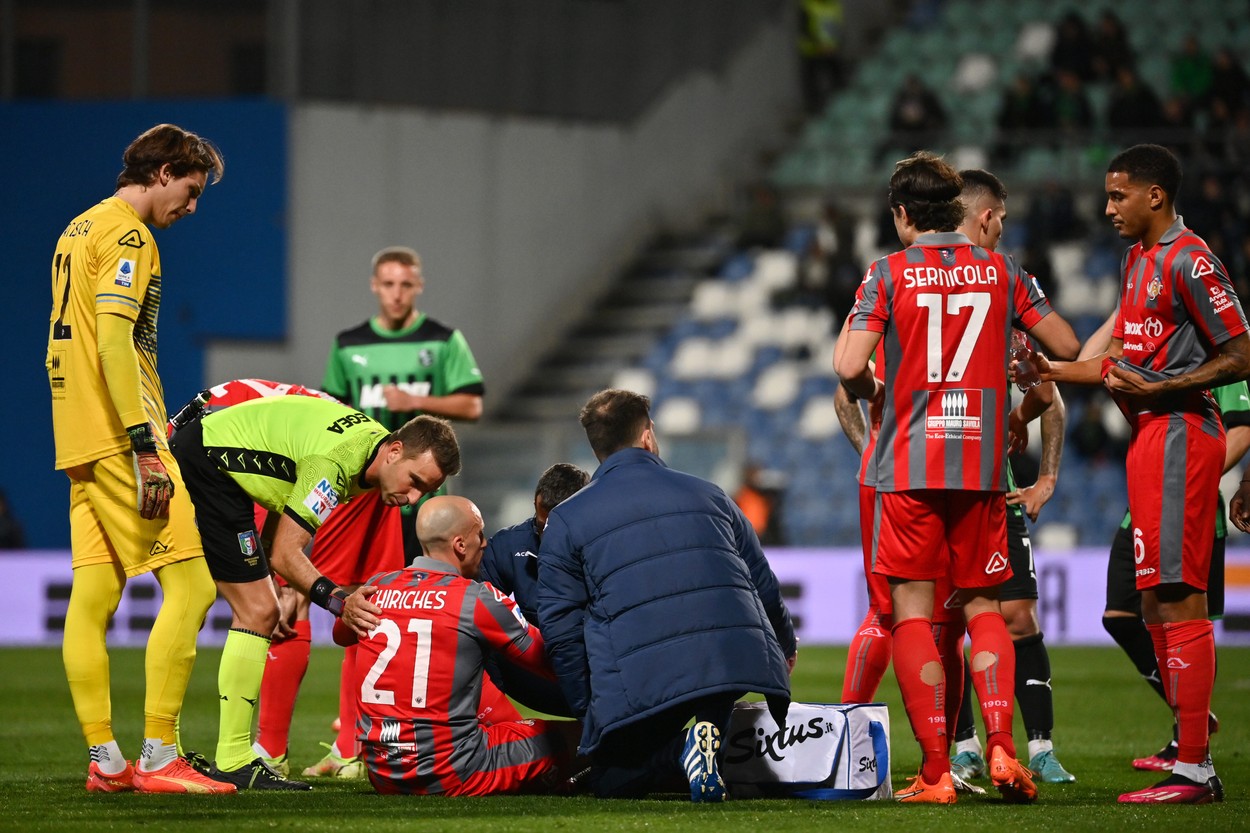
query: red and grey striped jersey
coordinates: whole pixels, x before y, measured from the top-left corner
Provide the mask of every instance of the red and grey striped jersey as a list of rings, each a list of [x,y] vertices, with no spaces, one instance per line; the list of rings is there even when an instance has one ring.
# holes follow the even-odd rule
[[[886,492],[920,489],[1005,490],[1004,463],[1007,453],[1007,419],[1010,403],[1006,366],[1012,326],[1029,329],[1052,311],[1039,285],[1010,258],[973,245],[961,232],[922,234],[911,247],[877,260],[868,272],[852,314],[851,328],[881,333],[884,358],[885,399],[881,427],[869,466],[876,466],[876,489]]]
[[[378,588],[370,600],[382,609],[380,625],[359,643],[356,672],[359,715],[357,728],[370,768],[389,779],[412,785],[404,791],[420,794],[446,792],[473,773],[484,769],[487,761],[487,735],[478,722],[484,659],[491,650],[503,653],[509,661],[547,679],[554,680],[538,630],[528,623],[513,602],[489,584],[465,579],[443,562],[419,556],[404,570],[379,575],[368,582]]]
[[[874,462],[874,452],[881,425],[880,414],[874,412],[871,402],[868,402],[869,429],[866,437],[859,470],[859,482],[864,486],[875,488],[877,476]],[[884,380],[884,365],[882,347],[879,342],[874,354],[874,377]]]
[[[1184,226],[1183,218],[1178,217],[1156,245],[1144,251],[1140,241],[1127,250],[1122,263],[1121,297],[1112,334],[1123,341],[1123,360],[1149,379],[1158,380],[1190,372],[1216,355],[1219,345],[1247,331],[1247,321],[1240,302],[1224,268],[1200,237]],[[1218,429],[1218,415],[1214,401],[1207,391],[1193,393],[1139,414],[1127,414],[1131,423],[1148,416],[1168,413],[1180,417],[1214,435]]]

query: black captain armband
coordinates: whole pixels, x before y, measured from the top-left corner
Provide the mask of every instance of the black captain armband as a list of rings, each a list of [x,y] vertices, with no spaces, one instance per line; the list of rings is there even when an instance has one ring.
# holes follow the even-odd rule
[[[347,592],[335,584],[332,580],[325,576],[321,576],[313,584],[309,592],[309,598],[315,604],[327,610],[337,617],[341,617],[343,612],[345,602],[348,596]]]
[[[155,438],[148,423],[137,424],[126,429],[134,453],[155,453],[157,449]]]

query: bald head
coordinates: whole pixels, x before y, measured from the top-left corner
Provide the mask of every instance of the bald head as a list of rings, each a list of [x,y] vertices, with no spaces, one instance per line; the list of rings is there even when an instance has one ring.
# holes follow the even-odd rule
[[[453,566],[465,577],[472,578],[476,576],[486,541],[484,534],[484,521],[478,508],[472,501],[460,496],[445,495],[431,498],[420,507],[416,521],[417,536],[425,555]]]

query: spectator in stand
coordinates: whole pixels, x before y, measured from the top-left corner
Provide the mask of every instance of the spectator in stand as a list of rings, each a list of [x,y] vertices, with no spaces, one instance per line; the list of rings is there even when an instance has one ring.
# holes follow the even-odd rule
[[[1186,192],[1184,206],[1187,225],[1197,234],[1205,239],[1214,250],[1217,245],[1211,241],[1218,237],[1224,240],[1241,239],[1243,224],[1235,197],[1226,190],[1224,178],[1213,173],[1207,173],[1200,178],[1197,188],[1191,193]],[[1223,262],[1227,252],[1214,252]]]
[[[1132,67],[1135,63],[1135,53],[1128,39],[1126,30],[1123,23],[1113,10],[1107,9],[1101,14],[1096,28],[1092,36],[1093,50],[1093,65],[1094,75],[1097,80],[1109,81],[1115,78],[1119,69],[1123,67]]]
[[[1229,112],[1234,113],[1250,101],[1250,77],[1239,63],[1235,54],[1231,49],[1226,47],[1217,51],[1212,61],[1212,73],[1207,99],[1204,103],[1208,105],[1215,101],[1222,101]]]
[[[1054,73],[1052,81],[1046,88],[1048,99],[1047,105],[1061,141],[1070,142],[1083,142],[1093,124],[1093,111],[1080,76],[1072,70],[1059,70]]]
[[[784,492],[778,480],[778,473],[765,471],[758,463],[751,462],[745,467],[740,487],[734,494],[734,500],[754,530],[763,546],[779,546],[785,543],[783,531],[781,508]]]
[[[854,297],[864,273],[864,268],[855,255],[856,218],[853,214],[843,210],[834,201],[825,201],[822,218],[818,225],[803,264],[803,282],[810,287],[820,287],[825,305],[832,311],[835,322],[845,317],[854,301]]]
[[[1171,62],[1171,82],[1173,91],[1185,96],[1191,102],[1198,103],[1206,100],[1213,83],[1213,63],[1211,57],[1202,47],[1197,37],[1192,34],[1185,38],[1180,52],[1173,55]]]
[[[1235,110],[1230,112],[1222,99],[1216,99],[1212,101],[1211,118],[1208,124],[1207,133],[1213,156],[1243,170],[1250,166],[1250,105],[1242,104]],[[1224,116],[1223,121],[1216,125],[1216,112],[1222,112]]]
[[[840,53],[843,21],[843,0],[799,0],[799,47],[802,88],[807,112],[813,115],[822,111],[832,95],[843,84],[843,67]]]
[[[0,490],[0,549],[23,549],[25,545],[24,531],[20,522],[12,512],[11,507],[6,495]]]
[[[768,183],[761,181],[752,184],[748,190],[748,204],[743,215],[737,245],[741,248],[779,248],[784,242],[787,224],[777,191]]]
[[[1175,94],[1168,97],[1163,101],[1160,113],[1158,133],[1159,143],[1167,147],[1181,158],[1188,158],[1194,153],[1196,143],[1194,111],[1184,97]]]
[[[1075,239],[1085,233],[1085,224],[1079,219],[1072,190],[1052,178],[1032,198],[1026,219],[1030,245],[1041,245]]]
[[[1019,148],[1028,142],[1035,141],[1033,134],[1039,131],[1053,131],[1056,126],[1051,110],[1039,91],[1037,83],[1032,74],[1026,71],[1020,71],[1016,75],[1011,85],[1005,89],[997,114],[998,139],[994,152],[995,158],[1002,162],[1010,162],[1017,154]]]
[[[936,93],[922,81],[918,75],[912,73],[907,75],[890,108],[890,146],[911,153],[917,150],[931,147],[935,144],[947,122],[947,114]]]
[[[1105,425],[1103,416],[1102,399],[1089,397],[1080,419],[1072,427],[1069,438],[1069,445],[1081,458],[1089,462],[1120,462],[1124,460],[1127,449],[1125,442],[1111,434]]]
[[[1094,80],[1094,42],[1083,18],[1076,11],[1070,10],[1059,21],[1051,54],[1050,65],[1055,74],[1071,73],[1081,82]]]
[[[1161,126],[1160,114],[1162,107],[1158,96],[1139,76],[1134,68],[1126,66],[1119,69],[1109,98],[1107,117],[1108,126],[1116,133],[1118,139],[1131,143],[1136,143],[1153,137],[1154,131]]]

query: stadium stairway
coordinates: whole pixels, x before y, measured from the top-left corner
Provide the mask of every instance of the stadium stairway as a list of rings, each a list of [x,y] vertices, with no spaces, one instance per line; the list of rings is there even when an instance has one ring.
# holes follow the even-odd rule
[[[536,364],[525,381],[499,406],[491,409],[489,419],[504,423],[534,423],[571,418],[592,393],[609,385],[617,372],[637,364],[673,326],[687,310],[696,284],[716,269],[731,249],[731,234],[719,223],[711,223],[708,228],[684,236],[660,235],[634,262],[596,303],[589,306],[580,324],[574,327],[557,347]]]

